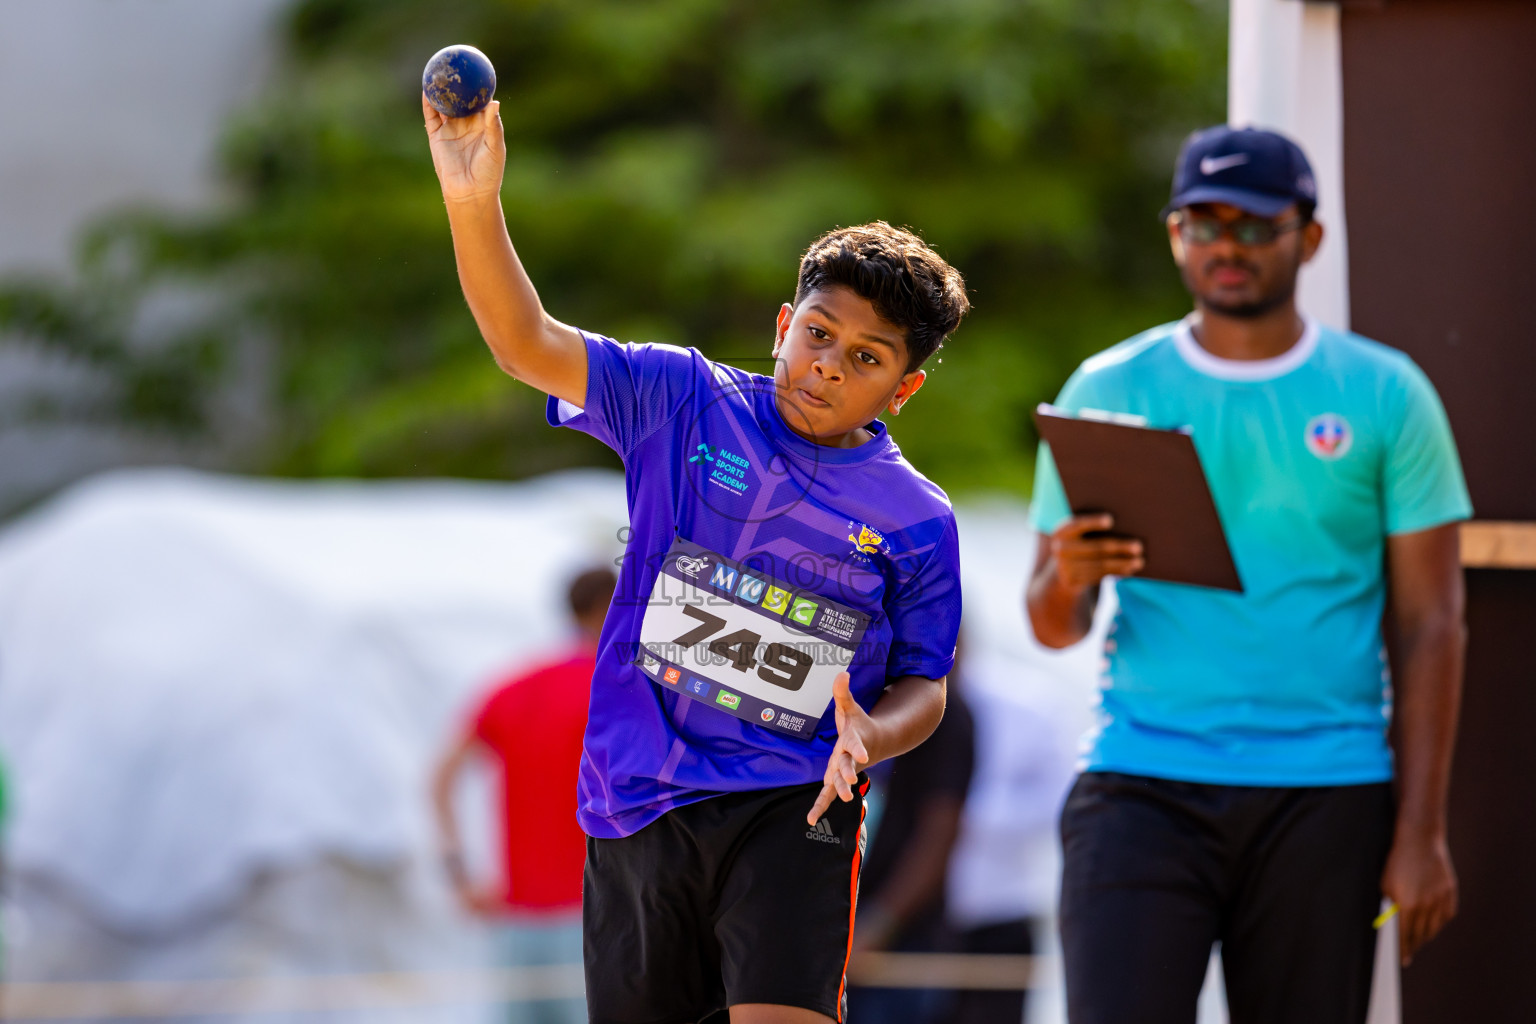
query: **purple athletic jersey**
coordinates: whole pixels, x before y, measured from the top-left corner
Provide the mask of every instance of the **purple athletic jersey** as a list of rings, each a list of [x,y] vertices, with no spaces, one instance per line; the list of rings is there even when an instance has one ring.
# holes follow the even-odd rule
[[[603,839],[631,835],[672,808],[722,793],[805,783],[821,779],[837,736],[830,700],[831,679],[846,669],[856,701],[869,710],[891,680],[906,675],[943,678],[952,666],[961,610],[956,526],[947,496],[906,461],[880,421],[867,425],[874,438],[852,450],[815,445],[790,430],[777,408],[772,378],[713,363],[696,350],[654,344],[628,345],[585,333],[589,364],[585,409],[550,399],[548,421],[587,432],[617,451],[625,462],[630,528],[617,590],[602,631],[580,773],[578,818],[586,833]]]

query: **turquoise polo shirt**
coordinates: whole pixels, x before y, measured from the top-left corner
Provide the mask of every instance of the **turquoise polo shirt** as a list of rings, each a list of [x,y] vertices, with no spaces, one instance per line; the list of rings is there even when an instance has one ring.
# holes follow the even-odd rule
[[[1155,328],[1088,359],[1068,380],[1055,404],[1070,411],[1093,409],[1138,415],[1157,428],[1190,427],[1245,590],[1243,594],[1128,577],[1118,582],[1119,609],[1107,638],[1098,712],[1083,768],[1206,783],[1278,786],[1357,784],[1390,780],[1393,769],[1387,739],[1391,692],[1382,634],[1385,539],[1467,518],[1472,511],[1448,420],[1431,382],[1403,352],[1309,322],[1299,342],[1280,357],[1257,361],[1220,360],[1199,346],[1185,321]],[[1041,446],[1032,515],[1036,528],[1049,534],[1070,512],[1047,446]]]

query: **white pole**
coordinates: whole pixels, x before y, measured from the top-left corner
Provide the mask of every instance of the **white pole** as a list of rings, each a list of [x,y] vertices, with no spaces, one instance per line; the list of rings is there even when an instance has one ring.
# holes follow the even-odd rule
[[[1348,247],[1344,195],[1342,69],[1339,8],[1336,4],[1306,3],[1295,0],[1230,0],[1228,123],[1271,128],[1287,133],[1304,148],[1313,166],[1319,189],[1318,218],[1326,228],[1325,242],[1316,259],[1302,272],[1298,297],[1302,309],[1324,323],[1343,330],[1349,327]],[[1368,1024],[1401,1024],[1396,920],[1380,930]]]
[[[1302,309],[1328,326],[1349,329],[1348,253],[1344,197],[1342,79],[1338,5],[1290,0],[1230,0],[1230,28],[1228,121],[1232,125],[1270,128],[1288,134],[1304,148],[1313,166],[1319,187],[1318,218],[1326,228],[1325,242],[1316,259],[1301,273],[1299,300]]]

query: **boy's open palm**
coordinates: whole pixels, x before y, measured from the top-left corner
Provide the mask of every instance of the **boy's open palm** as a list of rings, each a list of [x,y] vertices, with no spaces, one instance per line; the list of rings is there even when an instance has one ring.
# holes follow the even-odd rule
[[[505,137],[499,114],[499,101],[493,101],[477,113],[461,118],[447,118],[430,105],[423,93],[422,107],[434,165],[446,200],[457,201],[496,196],[500,192],[505,160]]]
[[[851,695],[849,673],[839,673],[834,682],[833,693],[835,721],[839,736],[828,762],[824,777],[824,785],[807,818],[811,825],[815,824],[837,798],[850,803],[854,798],[854,788],[857,784],[859,771],[870,762],[869,746],[873,739],[874,725],[870,717]]]

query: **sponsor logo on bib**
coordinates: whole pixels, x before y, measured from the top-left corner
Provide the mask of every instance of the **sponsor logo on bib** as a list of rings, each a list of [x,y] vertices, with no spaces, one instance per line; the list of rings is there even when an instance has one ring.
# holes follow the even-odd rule
[[[796,732],[800,732],[804,730],[808,723],[804,717],[793,715],[787,712],[780,712],[778,717],[777,724],[781,727]]]
[[[1346,418],[1334,413],[1324,413],[1313,418],[1308,422],[1305,432],[1305,442],[1309,451],[1318,458],[1330,461],[1340,459],[1350,450],[1353,438],[1352,429]]]
[[[731,593],[737,582],[738,572],[725,564],[717,564],[710,579],[710,585],[727,593]]]
[[[735,708],[739,706],[741,698],[738,695],[722,689],[717,696],[716,701],[723,706],[729,708]]]
[[[737,596],[753,604],[760,603],[767,588],[766,582],[750,575],[742,573],[736,592]]]
[[[800,717],[800,715],[794,715],[787,711],[779,711],[779,728],[797,732],[803,731],[806,725],[805,718]]]
[[[778,587],[769,586],[761,606],[767,612],[778,614],[783,613],[788,607],[790,596],[789,592]]]
[[[819,606],[818,602],[802,598],[796,598],[789,611],[789,618],[801,625],[809,627],[814,623],[816,612]]]
[[[697,578],[702,571],[708,567],[709,560],[707,556],[692,557],[687,555],[682,555],[677,558],[676,563],[677,569],[692,578]]]

